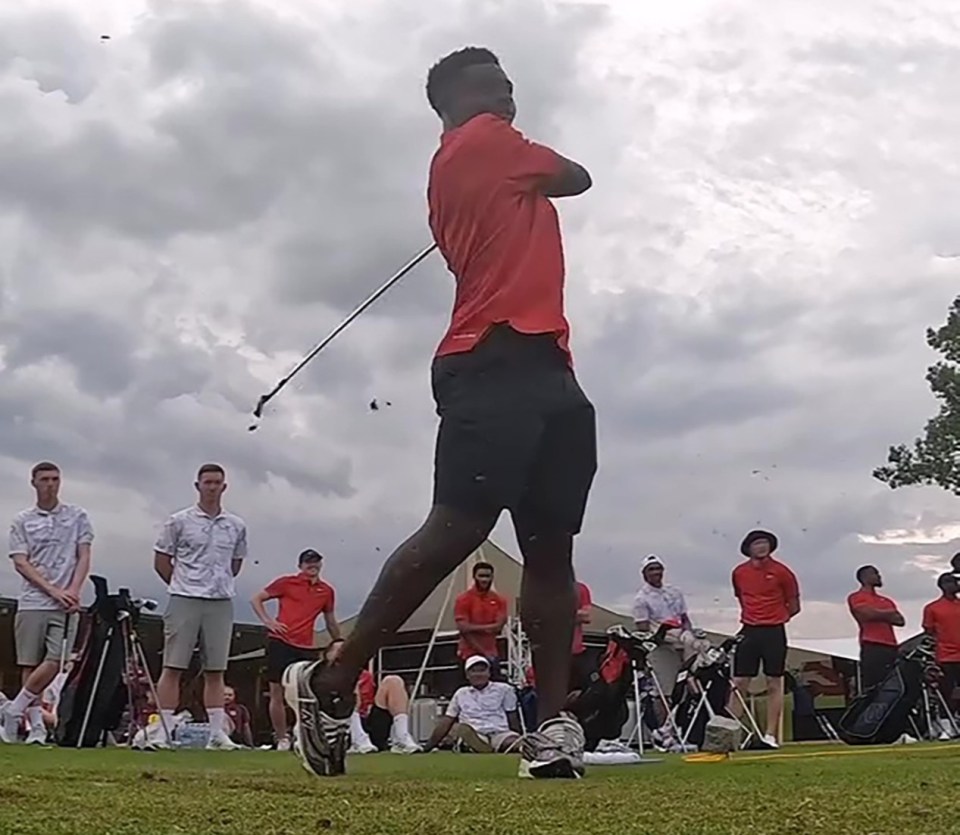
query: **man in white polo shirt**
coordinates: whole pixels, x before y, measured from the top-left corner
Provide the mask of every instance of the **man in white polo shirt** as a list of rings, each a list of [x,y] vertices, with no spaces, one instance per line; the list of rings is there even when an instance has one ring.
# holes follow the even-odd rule
[[[424,749],[430,752],[449,736],[474,753],[503,753],[512,749],[520,739],[520,727],[517,696],[513,687],[507,683],[491,681],[491,668],[489,659],[481,655],[475,655],[466,660],[465,673],[470,685],[459,688],[455,693],[444,715],[438,723]]]
[[[0,710],[0,741],[16,743],[25,714],[30,728],[27,743],[43,744],[46,739],[41,703],[41,696],[58,674],[61,660],[72,647],[75,637],[80,596],[90,571],[93,531],[85,509],[59,502],[60,470],[54,463],[42,462],[33,467],[30,481],[36,493],[36,505],[17,514],[9,530],[9,554],[22,581],[14,627],[17,662],[21,669],[22,688],[17,696]]]
[[[181,674],[188,668],[196,643],[200,639],[204,674],[204,703],[211,729],[208,748],[230,750],[240,747],[231,741],[225,729],[224,683],[233,627],[233,598],[235,594],[235,578],[247,553],[246,523],[238,516],[222,509],[221,498],[227,487],[224,469],[216,464],[205,464],[199,469],[195,486],[198,492],[198,503],[175,513],[166,520],[155,546],[155,571],[168,586],[170,599],[164,618],[164,644],[163,669],[157,686],[162,721],[152,726],[151,745],[162,748],[170,744],[165,731],[172,727],[174,714],[179,704]]]

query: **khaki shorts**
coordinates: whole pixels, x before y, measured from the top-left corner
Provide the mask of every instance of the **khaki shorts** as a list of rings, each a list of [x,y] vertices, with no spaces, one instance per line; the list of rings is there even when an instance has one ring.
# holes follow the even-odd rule
[[[193,652],[199,639],[201,647],[201,660],[204,672],[222,672],[227,669],[233,626],[233,602],[229,599],[205,599],[171,595],[164,618],[164,640],[163,667],[184,671],[189,668]]]
[[[665,695],[669,698],[675,685],[683,660],[680,651],[670,645],[661,645],[651,652],[648,657],[648,663],[656,677]]]
[[[459,722],[454,724],[449,734],[450,739],[456,740],[473,753],[503,753],[511,742],[519,739],[519,735],[511,731],[499,732],[492,734],[481,734],[468,725]]]
[[[35,667],[46,661],[59,662],[64,655],[63,648],[66,627],[66,658],[72,650],[76,637],[79,615],[75,614],[69,617],[69,627],[67,613],[61,610],[18,610],[15,619],[14,627],[17,664],[23,667]]]

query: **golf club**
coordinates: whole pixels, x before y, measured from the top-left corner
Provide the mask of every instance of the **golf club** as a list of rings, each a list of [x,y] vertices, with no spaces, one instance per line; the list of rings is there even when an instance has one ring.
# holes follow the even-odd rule
[[[253,412],[255,419],[259,421],[262,417],[264,408],[314,357],[395,284],[436,249],[434,242],[418,253],[367,298],[355,309],[328,335],[311,350],[291,371],[276,384],[272,390],[260,397]],[[248,427],[248,431],[255,431],[258,427],[258,423],[253,423]]]

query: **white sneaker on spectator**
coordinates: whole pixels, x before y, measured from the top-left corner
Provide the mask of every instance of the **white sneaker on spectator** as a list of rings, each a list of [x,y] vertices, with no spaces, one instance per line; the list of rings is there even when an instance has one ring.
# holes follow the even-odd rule
[[[28,745],[34,745],[45,746],[47,743],[47,733],[46,728],[41,726],[36,728],[31,728],[26,738],[25,743]]]
[[[773,735],[769,734],[765,734],[761,739],[762,743],[770,748],[779,750],[780,746],[777,740]]]
[[[390,749],[391,753],[400,754],[413,754],[422,752],[422,747],[410,737],[391,742]]]
[[[13,716],[8,704],[4,704],[0,709],[0,742],[8,744],[19,743],[19,733],[21,717]]]
[[[277,742],[275,750],[281,752],[289,752],[292,750],[292,746],[291,741],[289,737],[285,737]]]
[[[348,754],[358,754],[363,755],[375,753],[378,753],[379,749],[368,739],[353,745],[348,749]]]
[[[206,745],[206,750],[224,750],[228,751],[241,750],[244,746],[234,743],[225,732],[222,731],[211,734],[210,738]]]

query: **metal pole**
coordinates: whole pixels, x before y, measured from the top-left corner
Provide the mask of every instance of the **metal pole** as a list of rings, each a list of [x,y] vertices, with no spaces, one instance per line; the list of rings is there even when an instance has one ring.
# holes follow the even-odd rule
[[[438,613],[436,621],[422,662],[412,691],[412,699],[418,698],[420,686],[422,682],[429,659],[436,641],[437,635],[445,612],[449,603],[456,579],[456,570],[455,570],[448,583],[446,592],[443,603]]]

